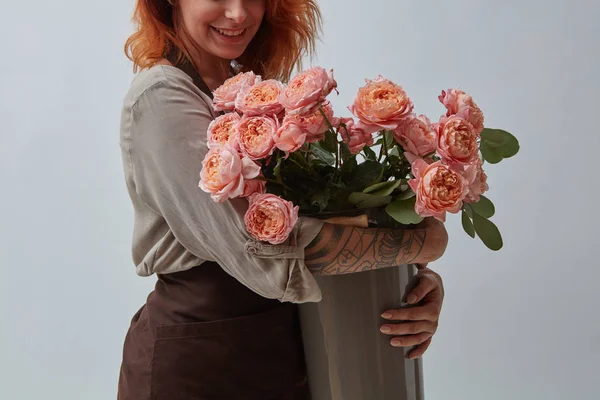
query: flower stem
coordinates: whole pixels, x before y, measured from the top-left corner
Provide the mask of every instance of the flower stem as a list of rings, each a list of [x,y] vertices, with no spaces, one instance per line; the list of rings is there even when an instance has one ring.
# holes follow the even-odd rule
[[[334,132],[335,132],[335,129],[332,124],[327,117],[321,105],[319,105],[319,110],[323,117],[325,121],[326,121],[329,128],[330,129]]]
[[[385,159],[386,163],[389,159],[388,149],[387,145],[386,136],[386,132],[384,129],[383,140],[383,149],[385,154],[386,160]],[[380,159],[377,161],[380,161],[382,153],[380,151]]]
[[[285,189],[290,191],[296,194],[300,195],[300,193],[288,186],[284,183],[277,180],[272,179],[264,177],[260,177],[262,178],[255,178],[258,179],[263,180],[270,183],[276,184],[281,186]]]
[[[339,164],[339,150],[340,148],[339,143],[336,139],[336,169],[339,169],[340,165]]]

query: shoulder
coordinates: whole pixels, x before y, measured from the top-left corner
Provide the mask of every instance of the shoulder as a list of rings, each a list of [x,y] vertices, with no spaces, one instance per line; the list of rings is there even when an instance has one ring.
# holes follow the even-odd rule
[[[191,105],[196,108],[200,108],[208,110],[213,113],[211,99],[196,87],[190,77],[178,68],[166,65],[157,65],[147,69],[140,71],[133,79],[124,100],[124,106],[139,111],[140,108],[149,107],[154,107],[173,106],[174,102],[180,104]]]

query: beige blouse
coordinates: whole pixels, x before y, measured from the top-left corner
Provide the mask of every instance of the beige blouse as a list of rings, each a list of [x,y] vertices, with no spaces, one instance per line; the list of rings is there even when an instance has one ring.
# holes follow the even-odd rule
[[[206,138],[208,125],[216,117],[210,97],[200,91],[193,83],[190,77],[175,67],[160,65],[138,73],[124,99],[121,119],[120,142],[126,185],[134,208],[133,258],[138,276],[149,276],[154,273],[165,274],[200,266],[204,261],[216,261],[228,273],[261,296],[296,303],[321,301],[321,292],[314,278],[304,263],[304,248],[316,237],[323,224],[320,220],[301,217],[288,242],[281,245],[271,245],[254,240],[246,231],[243,218],[248,205],[246,199],[235,199],[222,203],[216,203],[198,187],[202,160],[207,152]]]

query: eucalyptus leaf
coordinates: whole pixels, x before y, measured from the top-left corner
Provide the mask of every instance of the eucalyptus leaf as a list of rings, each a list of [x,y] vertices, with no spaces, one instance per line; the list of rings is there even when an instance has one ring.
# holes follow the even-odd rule
[[[357,208],[361,209],[365,209],[376,208],[384,206],[390,204],[391,200],[392,200],[392,196],[379,196],[369,195],[372,196],[368,199],[361,202],[357,204]]]
[[[324,149],[332,153],[337,153],[337,146],[338,144],[336,135],[329,130],[325,133],[325,138],[321,141],[319,142],[323,148]]]
[[[398,157],[399,160],[400,158],[400,154],[398,146],[394,146],[390,152],[389,150],[390,159],[392,155]]]
[[[332,153],[323,148],[320,142],[316,142],[311,145],[311,151],[316,158],[324,162],[329,165],[333,166],[335,163],[335,156],[331,154]]]
[[[512,157],[518,153],[520,149],[520,145],[518,139],[513,135],[505,130],[485,128],[481,134],[481,141],[480,148],[483,154],[485,160],[493,164],[500,162],[503,159]]]
[[[494,223],[478,214],[474,214],[473,223],[474,221],[474,228],[477,234],[488,248],[494,251],[499,251],[503,246],[503,242],[502,237],[497,227]]]
[[[421,222],[423,218],[419,216],[415,210],[416,198],[417,197],[413,197],[406,200],[396,200],[390,204],[386,208],[386,212],[393,218],[398,222],[404,224],[417,224]]]
[[[370,186],[363,190],[363,193],[368,193],[376,195],[385,196],[390,195],[402,182],[400,179],[395,181],[391,181],[378,183]]]
[[[342,162],[344,162],[348,160],[353,156],[348,146],[345,142],[340,142],[340,153]]]
[[[352,180],[348,182],[347,186],[351,188],[355,191],[362,191],[366,187],[372,184],[377,183],[381,180],[383,172],[383,166],[375,161],[367,160],[357,165],[354,176]]]
[[[391,196],[381,196],[369,194],[358,192],[352,192],[348,198],[348,202],[355,205],[359,208],[375,208],[383,206],[389,204],[391,201]]]
[[[476,203],[470,203],[471,206],[474,212],[485,218],[491,218],[495,213],[495,207],[493,203],[489,199],[482,195],[480,195],[480,200]]]
[[[375,152],[368,146],[363,147],[363,151],[367,160],[371,160],[373,161],[377,160],[377,156]]]
[[[416,195],[412,190],[406,190],[395,196],[396,200],[406,200],[416,196]]]
[[[486,141],[489,147],[494,148],[498,148],[502,147],[505,141],[505,136],[498,130],[488,128],[484,128],[482,132],[481,131],[481,136],[482,140]]]
[[[283,162],[283,157],[279,157],[277,160],[277,163],[273,171],[273,173],[276,179],[280,182],[282,182],[281,170],[282,160]]]
[[[390,164],[395,165],[399,164],[401,158],[395,155],[391,155],[390,154],[389,159]]]
[[[352,157],[343,162],[343,163],[340,169],[341,176],[343,181],[349,181],[354,174],[358,164],[357,163],[356,157]]]
[[[472,208],[470,204],[464,203],[463,204],[463,211],[465,211],[470,218],[473,219],[473,215],[474,213]]]
[[[503,147],[504,158],[508,158],[512,157],[518,153],[520,149],[520,144],[518,140],[515,136],[508,132],[503,130],[495,130],[501,132],[505,137],[505,141]]]
[[[348,203],[356,205],[373,197],[372,195],[367,194],[360,192],[352,192],[348,198]]]
[[[480,149],[483,157],[485,161],[489,162],[491,164],[496,164],[500,162],[504,159],[501,152],[498,148],[490,148],[487,142],[482,140],[480,144]]]
[[[304,169],[308,170],[310,169],[310,165],[306,159],[303,153],[298,151],[299,152],[293,152],[289,154],[289,159],[291,160],[300,166]]]
[[[311,198],[311,203],[313,206],[317,206],[319,208],[319,212],[321,212],[326,209],[329,199],[331,195],[331,192],[329,188],[324,188],[326,189],[321,190],[313,195]]]
[[[474,227],[470,217],[468,215],[464,209],[462,212],[462,224],[463,228],[467,234],[473,238],[476,236]]]
[[[393,131],[388,131],[386,130],[384,134],[384,139],[387,146],[388,150],[392,149],[392,148],[395,144],[395,140],[393,135]]]

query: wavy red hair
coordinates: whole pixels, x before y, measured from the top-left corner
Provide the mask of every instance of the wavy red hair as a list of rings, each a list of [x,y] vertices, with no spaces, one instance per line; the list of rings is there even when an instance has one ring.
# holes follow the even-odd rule
[[[296,67],[300,69],[303,55],[314,56],[316,41],[321,28],[321,14],[315,0],[266,0],[266,12],[260,28],[242,56],[237,60],[242,66],[244,71],[252,70],[266,79],[276,79],[287,81]],[[169,0],[137,0],[133,18],[136,25],[136,30],[125,43],[125,53],[134,65],[134,72],[151,67],[174,48],[179,58],[190,55],[182,39],[183,32],[178,25],[176,0],[171,7]]]

